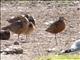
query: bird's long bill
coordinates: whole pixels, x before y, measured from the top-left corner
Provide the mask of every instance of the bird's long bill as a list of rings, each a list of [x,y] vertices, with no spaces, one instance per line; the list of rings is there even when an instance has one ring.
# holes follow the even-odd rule
[[[68,21],[67,18],[64,18],[64,21]]]
[[[36,29],[36,27],[32,22],[33,26],[33,29]]]
[[[30,21],[25,17],[24,17],[27,21],[28,22]]]

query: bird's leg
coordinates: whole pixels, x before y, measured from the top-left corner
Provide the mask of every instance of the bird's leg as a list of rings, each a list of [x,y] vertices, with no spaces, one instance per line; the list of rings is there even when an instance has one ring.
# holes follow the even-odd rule
[[[18,34],[18,36],[17,41],[13,42],[16,43],[14,42],[19,42],[19,38],[20,34]]]
[[[20,33],[19,35],[18,33],[18,41],[19,39]]]
[[[26,34],[26,40],[24,41],[25,43],[30,41],[28,41],[28,36]]]
[[[55,33],[55,35],[56,45],[58,45],[57,37]]]
[[[26,41],[27,39],[27,34],[26,36]]]

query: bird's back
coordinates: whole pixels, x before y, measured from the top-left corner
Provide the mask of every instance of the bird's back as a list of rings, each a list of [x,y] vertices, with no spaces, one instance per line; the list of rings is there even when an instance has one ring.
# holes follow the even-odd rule
[[[18,22],[11,23],[11,24],[7,26],[2,28],[2,29],[7,30],[9,30],[17,34],[21,34],[25,29],[25,25],[27,25],[22,22],[23,21],[20,22],[16,21]]]
[[[18,21],[18,20],[27,22],[27,21],[24,16],[20,15],[21,16],[16,16],[12,18],[7,20],[9,23],[14,23]]]

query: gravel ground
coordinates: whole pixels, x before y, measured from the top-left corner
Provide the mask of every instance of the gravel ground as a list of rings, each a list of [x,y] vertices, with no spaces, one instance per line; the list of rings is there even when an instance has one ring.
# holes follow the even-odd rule
[[[53,1],[45,1],[47,2],[43,1],[14,1],[16,2],[12,1],[3,2],[5,1],[1,2],[1,27],[8,25],[8,22],[6,20],[13,16],[14,16],[26,13],[29,14],[34,17],[36,24],[36,30],[29,36],[27,40],[26,39],[24,35],[22,35],[21,34],[20,39],[26,40],[28,42],[26,43],[20,43],[20,46],[23,48],[24,52],[23,54],[15,55],[17,54],[13,55],[7,55],[1,54],[1,60],[34,60],[35,57],[40,56],[47,55],[50,53],[46,52],[47,49],[52,48],[56,48],[56,51],[52,53],[55,54],[62,49],[66,49],[69,48],[72,43],[73,42],[78,39],[80,38],[80,1],[62,1],[64,2],[60,1],[59,2]],[[57,35],[58,44],[59,45],[55,46],[55,41],[56,43],[54,36],[55,38],[55,35],[47,32],[44,30],[50,25],[46,25],[45,23],[50,21],[54,21],[53,22],[57,20],[58,20],[59,16],[63,16],[68,19],[67,20],[65,23],[66,23],[66,27],[64,31],[58,34]],[[9,40],[1,40],[1,49],[4,49],[9,46],[13,45],[14,41],[17,41],[17,37],[18,39],[17,35],[11,32],[11,36]],[[78,9],[79,7],[79,11]],[[20,41],[19,39],[18,41]]]

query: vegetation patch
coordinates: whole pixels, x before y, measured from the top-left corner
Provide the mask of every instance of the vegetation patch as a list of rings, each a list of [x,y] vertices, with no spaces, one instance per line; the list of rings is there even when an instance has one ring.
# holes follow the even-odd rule
[[[38,57],[37,60],[80,60],[80,55],[50,55],[46,56]]]

